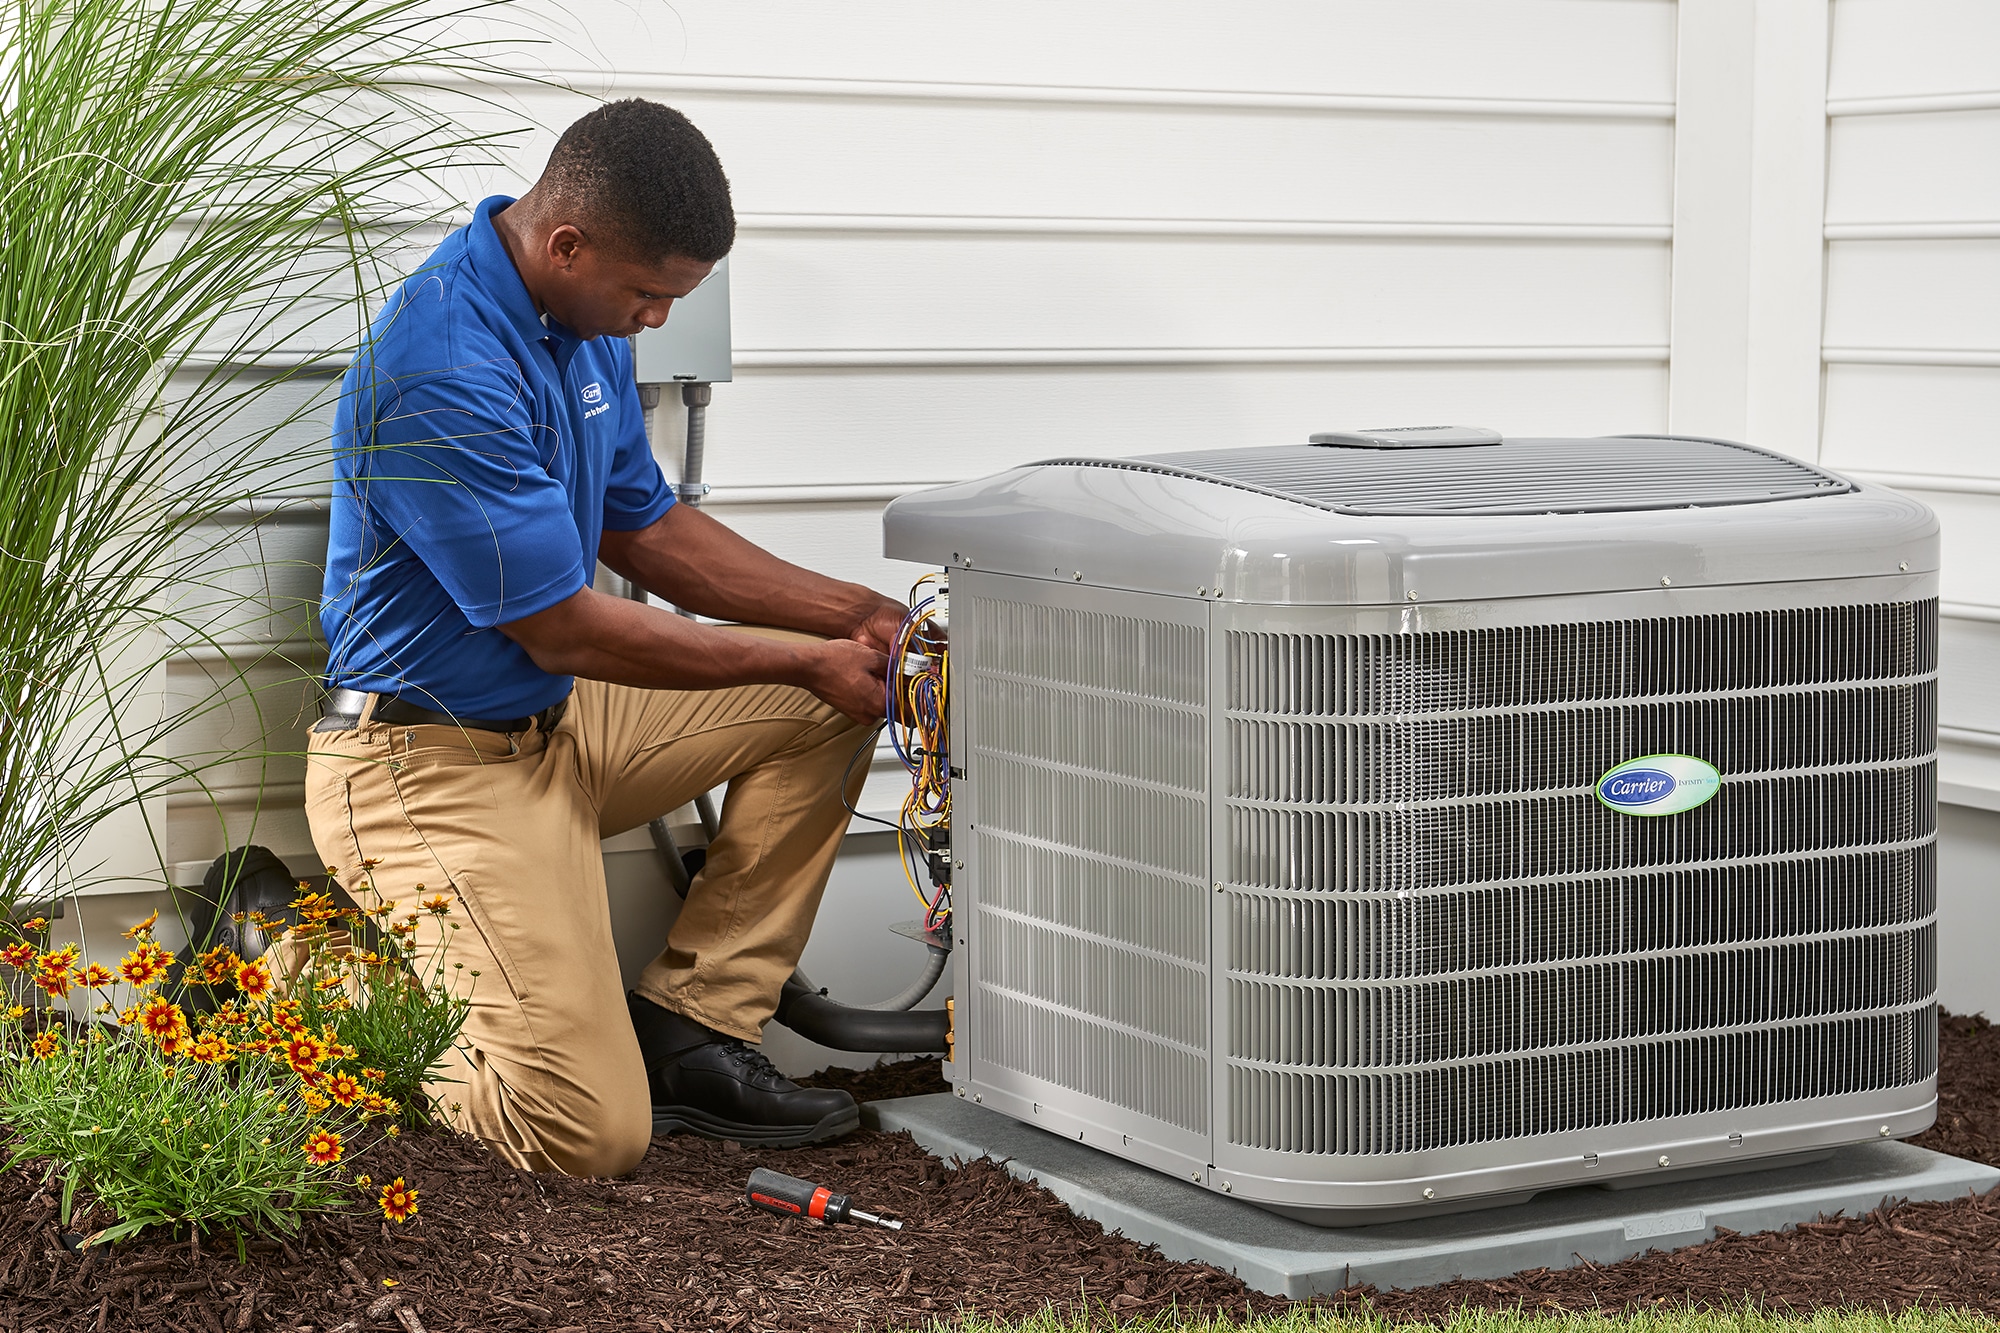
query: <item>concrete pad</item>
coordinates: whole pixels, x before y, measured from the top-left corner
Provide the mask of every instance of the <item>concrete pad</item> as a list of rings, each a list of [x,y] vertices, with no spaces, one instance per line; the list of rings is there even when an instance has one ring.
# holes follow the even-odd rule
[[[1017,1177],[1037,1181],[1084,1217],[1177,1259],[1207,1262],[1235,1274],[1254,1289],[1297,1299],[1361,1284],[1408,1289],[1462,1277],[1494,1279],[1529,1269],[1612,1262],[1651,1250],[1672,1250],[1712,1239],[1718,1226],[1745,1233],[1775,1230],[1837,1212],[1858,1216],[1889,1200],[1934,1201],[1987,1191],[2000,1183],[2000,1170],[1895,1142],[1870,1143],[1837,1150],[1830,1160],[1760,1172],[1615,1190],[1581,1186],[1546,1193],[1522,1205],[1339,1230],[1313,1227],[1103,1153],[944,1093],[868,1103],[863,1119],[886,1131],[908,1130],[925,1149],[943,1158],[991,1156]]]

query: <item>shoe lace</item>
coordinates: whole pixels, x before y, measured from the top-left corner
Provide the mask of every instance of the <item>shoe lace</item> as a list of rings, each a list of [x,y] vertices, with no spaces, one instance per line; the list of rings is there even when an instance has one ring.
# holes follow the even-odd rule
[[[731,1060],[743,1067],[747,1073],[754,1077],[786,1081],[785,1077],[759,1048],[737,1038],[730,1038],[724,1044]]]

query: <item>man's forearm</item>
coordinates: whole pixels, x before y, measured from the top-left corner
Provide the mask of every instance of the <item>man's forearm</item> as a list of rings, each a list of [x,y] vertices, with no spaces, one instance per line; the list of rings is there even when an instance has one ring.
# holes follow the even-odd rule
[[[847,635],[885,600],[869,588],[820,575],[777,558],[691,506],[677,505],[657,524],[636,532],[605,532],[599,555],[608,566],[658,596],[698,614],[721,620],[771,625],[834,637]]]
[[[762,683],[802,687],[850,716],[866,720],[880,718],[884,707],[883,674],[887,660],[881,652],[853,640],[787,641],[697,623],[662,610],[584,588],[556,606],[498,627],[545,671],[647,689],[704,690]]]

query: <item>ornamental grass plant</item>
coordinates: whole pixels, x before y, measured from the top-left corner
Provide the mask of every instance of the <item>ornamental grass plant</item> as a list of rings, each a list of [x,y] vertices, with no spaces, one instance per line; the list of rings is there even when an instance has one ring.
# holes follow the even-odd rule
[[[441,950],[423,974],[403,943],[414,930],[414,919],[391,923],[382,951],[356,951],[347,944],[361,917],[303,886],[293,906],[300,918],[278,945],[297,965],[287,977],[223,948],[211,949],[170,986],[172,955],[152,939],[152,918],[126,932],[134,944],[115,968],[80,963],[75,947],[46,948],[44,920],[6,928],[0,950],[10,1002],[0,1013],[0,1123],[13,1135],[12,1158],[40,1163],[60,1186],[62,1222],[72,1224],[80,1197],[109,1217],[89,1239],[109,1242],[157,1225],[248,1233],[296,1233],[303,1215],[370,1200],[387,1221],[402,1223],[417,1213],[419,1190],[400,1176],[379,1186],[354,1167],[372,1145],[398,1133],[404,1105],[387,1091],[415,1065],[416,1089],[461,1028],[467,1003],[443,980]],[[61,1001],[80,991],[96,1000],[88,1021],[65,1021],[66,1010],[30,1009],[32,992]],[[449,900],[435,897],[423,907],[448,927]]]
[[[257,762],[259,754],[191,755],[189,721],[222,701],[168,702],[161,663],[189,647],[229,664],[240,651],[245,620],[274,612],[244,591],[264,581],[255,529],[274,509],[324,491],[325,443],[318,421],[340,367],[365,338],[369,310],[446,215],[440,172],[485,163],[492,138],[458,129],[438,108],[448,86],[504,76],[478,48],[450,36],[490,3],[428,0],[0,0],[0,645],[0,914],[135,871],[87,840],[111,816],[139,807],[133,842],[161,841],[144,801],[230,760]],[[241,541],[217,542],[213,520],[233,513]],[[244,670],[223,666],[240,695],[257,702]],[[276,608],[305,637],[310,608]],[[294,708],[304,661],[287,681]]]

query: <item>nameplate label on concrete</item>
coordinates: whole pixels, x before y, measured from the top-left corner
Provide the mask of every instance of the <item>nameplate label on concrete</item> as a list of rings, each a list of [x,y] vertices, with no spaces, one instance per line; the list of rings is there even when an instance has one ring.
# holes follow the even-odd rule
[[[1678,1211],[1650,1215],[1626,1220],[1624,1224],[1624,1238],[1629,1241],[1706,1231],[1706,1216],[1702,1209],[1687,1209]]]

